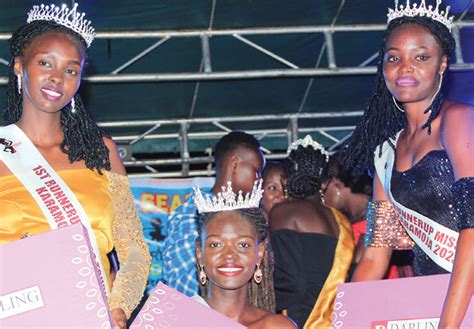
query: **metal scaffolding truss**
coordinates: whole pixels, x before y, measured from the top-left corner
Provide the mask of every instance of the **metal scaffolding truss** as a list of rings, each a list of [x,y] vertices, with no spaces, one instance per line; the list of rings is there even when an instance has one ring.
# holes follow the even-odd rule
[[[262,149],[268,159],[281,159],[285,157],[285,153],[276,153],[265,146],[265,140],[276,137],[285,137],[289,144],[297,139],[300,134],[317,133],[333,143],[333,147],[339,144],[342,140],[334,136],[333,132],[343,132],[349,135],[355,126],[339,126],[307,128],[299,126],[299,120],[310,119],[320,119],[348,117],[359,117],[364,113],[360,111],[353,111],[351,112],[304,113],[295,114],[267,115],[202,118],[167,120],[150,120],[118,122],[103,122],[98,124],[104,128],[134,128],[138,127],[143,128],[144,132],[138,135],[126,135],[114,136],[114,140],[120,144],[127,144],[132,146],[144,140],[173,139],[178,139],[180,147],[180,156],[172,159],[157,159],[137,160],[132,157],[129,161],[124,161],[125,167],[142,167],[148,169],[149,173],[131,174],[129,176],[144,177],[180,177],[210,175],[214,174],[212,167],[213,162],[212,151],[207,150],[209,156],[191,157],[189,150],[189,140],[220,138],[232,130],[225,124],[236,123],[240,124],[251,122],[267,122],[270,126],[278,122],[288,123],[286,128],[278,129],[259,129],[247,130],[247,132],[256,136],[262,143]],[[191,126],[204,125],[212,124],[218,130],[201,132],[190,132]],[[173,171],[161,172],[154,167],[161,165],[181,165],[181,171]],[[160,133],[156,131],[163,126],[175,126],[177,133]],[[207,164],[207,170],[190,170],[191,164]]]
[[[357,67],[343,67],[337,66],[333,34],[341,32],[361,32],[382,31],[386,28],[386,24],[362,24],[358,25],[335,25],[313,26],[277,27],[230,29],[220,29],[153,31],[97,32],[97,39],[132,39],[155,38],[159,40],[139,53],[129,60],[118,67],[108,74],[99,74],[83,78],[90,83],[114,83],[145,82],[222,80],[242,79],[301,77],[310,77],[340,75],[359,75],[374,74],[377,69],[373,66],[366,66],[372,62],[376,55],[372,56]],[[198,72],[126,74],[119,73],[158,48],[172,38],[201,38],[202,65]],[[285,35],[287,34],[323,34],[325,39],[322,49],[325,49],[328,67],[302,68],[273,52],[249,40],[246,36],[257,35]],[[279,62],[288,67],[284,69],[221,71],[212,71],[210,44],[212,36],[221,36],[234,38]],[[456,53],[456,62],[451,66],[451,70],[461,70],[474,69],[474,63],[465,63],[463,59],[460,37],[460,29],[474,26],[474,21],[461,21],[455,22],[452,31],[457,42]],[[0,40],[8,40],[12,34],[6,33],[0,33]],[[8,81],[7,77],[0,77],[0,85],[5,85]],[[6,64],[4,58],[1,63]]]
[[[199,81],[220,80],[305,77],[310,78],[325,76],[370,75],[376,72],[376,66],[369,66],[376,58],[378,54],[374,54],[355,67],[342,67],[337,64],[333,34],[344,32],[362,32],[381,31],[387,28],[385,24],[334,25],[314,26],[275,27],[231,29],[213,29],[211,21],[209,29],[195,30],[98,32],[97,39],[157,39],[155,43],[143,50],[109,73],[89,76],[83,79],[90,83],[116,83],[182,81],[197,81],[194,98],[198,95]],[[349,112],[301,113],[303,106],[312,83],[311,79],[298,112],[281,115],[261,115],[241,117],[192,118],[195,102],[191,106],[189,119],[179,119],[115,122],[102,122],[98,124],[105,128],[143,129],[143,134],[129,133],[114,136],[115,141],[133,146],[145,140],[178,138],[180,147],[180,156],[172,159],[157,159],[137,160],[133,158],[125,163],[128,168],[137,167],[147,168],[148,173],[131,174],[135,176],[152,177],[166,177],[212,175],[212,152],[208,156],[190,157],[189,141],[193,139],[209,139],[223,136],[231,129],[225,125],[231,123],[258,122],[269,122],[268,127],[272,127],[272,122],[285,120],[287,128],[277,129],[256,129],[247,131],[261,139],[264,147],[266,138],[285,136],[289,144],[296,139],[299,133],[318,133],[337,145],[341,140],[332,134],[337,131],[349,134],[355,126],[334,126],[307,128],[299,126],[300,120],[345,117],[357,117],[363,115],[360,111]],[[201,47],[201,64],[198,72],[127,74],[121,72],[157,49],[172,38],[199,38]],[[233,38],[286,66],[286,68],[249,70],[244,68],[233,71],[213,71],[210,43],[215,36]],[[248,36],[259,35],[286,35],[289,34],[322,34],[324,38],[316,67],[299,67],[288,58],[283,57],[250,40]],[[451,64],[451,70],[474,70],[474,63],[464,63],[460,30],[469,27],[474,27],[474,21],[463,21],[464,13],[459,20],[455,22],[452,32],[456,41],[455,63]],[[213,131],[197,132],[189,131],[192,126],[211,124],[217,128]],[[161,165],[180,165],[181,170],[173,172],[168,171],[164,172],[157,169]],[[276,153],[269,149],[263,149],[269,159],[283,158],[286,154]],[[176,127],[176,133],[159,133],[159,128],[166,126]],[[207,170],[192,170],[192,164],[208,164]],[[0,40],[7,40],[11,35],[7,33],[0,33]],[[319,67],[323,55],[327,60],[327,67]],[[0,85],[7,85],[8,77],[0,77]],[[0,64],[8,64],[6,60],[0,58]]]

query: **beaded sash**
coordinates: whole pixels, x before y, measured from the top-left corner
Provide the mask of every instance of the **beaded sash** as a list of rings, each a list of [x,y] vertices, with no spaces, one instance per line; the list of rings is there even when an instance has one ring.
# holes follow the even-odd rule
[[[413,210],[408,208],[396,201],[391,192],[391,180],[395,159],[395,152],[387,141],[382,146],[382,153],[379,158],[379,146],[375,151],[375,157],[374,161],[377,174],[384,188],[386,194],[398,215],[399,220],[409,235],[420,248],[437,264],[451,273],[455,256],[457,241],[459,233],[452,230]],[[395,146],[400,135],[401,130],[391,141]]]

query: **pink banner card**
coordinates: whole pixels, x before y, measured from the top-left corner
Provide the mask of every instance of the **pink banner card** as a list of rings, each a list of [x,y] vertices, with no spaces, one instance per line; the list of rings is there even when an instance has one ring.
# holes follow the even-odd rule
[[[339,285],[335,301],[332,323],[334,329],[345,328],[397,329],[434,329],[438,328],[439,319],[451,274],[420,277],[351,283]],[[463,322],[461,328],[474,328],[474,304],[472,300]]]
[[[130,329],[148,329],[181,328],[198,329],[221,328],[230,328],[241,329],[246,327],[204,305],[184,295],[160,282],[150,296],[131,326]]]
[[[91,249],[83,228],[80,224],[76,224],[42,234],[22,239],[0,247],[0,265],[1,269],[0,290],[0,328],[79,328],[84,329],[89,328],[100,329],[111,328],[111,320],[104,292],[99,284],[97,273],[91,258]]]

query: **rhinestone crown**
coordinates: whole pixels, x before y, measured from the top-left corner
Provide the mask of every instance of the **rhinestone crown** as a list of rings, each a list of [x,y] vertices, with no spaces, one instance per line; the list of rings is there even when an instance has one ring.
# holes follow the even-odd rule
[[[40,20],[53,21],[74,31],[80,35],[86,41],[87,47],[89,47],[96,35],[90,21],[84,19],[85,13],[81,13],[77,12],[78,5],[76,2],[71,10],[64,4],[60,7],[53,4],[47,5],[42,4],[33,6],[33,7],[28,14],[27,23]]]
[[[251,193],[247,193],[244,198],[242,191],[239,191],[237,196],[232,189],[232,184],[229,180],[227,183],[227,187],[222,186],[222,191],[211,197],[208,194],[205,198],[198,186],[194,186],[195,196],[195,205],[199,213],[203,213],[224,211],[228,211],[237,209],[258,208],[263,194],[262,183],[262,179],[254,181],[254,185]]]
[[[427,6],[425,0],[421,0],[421,2],[419,5],[415,3],[411,4],[410,0],[406,0],[406,4],[399,5],[399,1],[395,0],[395,9],[389,8],[388,17],[388,23],[393,20],[405,16],[411,17],[420,16],[425,16],[437,21],[441,23],[447,27],[449,31],[451,31],[454,16],[449,17],[450,6],[446,6],[445,11],[441,10],[440,9],[441,0],[436,0],[436,6],[434,9],[432,5]]]

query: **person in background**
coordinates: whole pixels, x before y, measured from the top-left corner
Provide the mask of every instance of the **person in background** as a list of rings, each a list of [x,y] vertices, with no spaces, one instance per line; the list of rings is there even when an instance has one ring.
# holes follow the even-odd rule
[[[337,154],[333,154],[330,158],[328,169],[328,180],[323,189],[325,204],[339,210],[348,218],[351,223],[354,235],[354,239],[356,246],[353,262],[358,263],[364,249],[364,244],[366,228],[366,222],[367,206],[371,198],[372,190],[372,181],[371,177],[365,174],[360,176],[354,177],[348,172],[343,171],[337,159]]]
[[[282,203],[285,199],[284,183],[285,179],[283,168],[280,162],[272,161],[268,161],[265,167],[262,175],[263,181],[263,186],[264,192],[262,201],[263,203],[263,210],[267,223],[271,209],[277,204]]]
[[[309,135],[290,145],[288,158],[284,160],[283,167],[287,182],[288,200],[275,206],[270,213],[271,241],[275,259],[274,283],[275,289],[277,312],[285,312],[302,328],[323,328],[331,326],[332,313],[337,285],[344,282],[352,262],[354,245],[350,223],[344,215],[336,209],[327,207],[323,202],[321,189],[327,178],[329,155],[319,143],[315,142]]]
[[[253,282],[249,285],[249,295],[253,300],[253,304],[271,312],[275,312],[275,299],[273,278],[274,268],[274,260],[273,251],[271,247],[269,234],[264,242],[265,253],[261,264],[262,270],[265,274],[261,284],[257,285]],[[277,162],[266,162],[265,168],[262,175],[263,181],[263,187],[262,210],[267,224],[268,226],[269,214],[274,205],[284,201],[283,180],[283,170],[281,164]]]
[[[372,195],[372,189],[373,179],[368,175],[354,176],[349,172],[343,170],[338,160],[338,154],[334,154],[330,156],[328,175],[328,181],[325,185],[324,190],[324,198],[326,205],[337,209],[344,213],[350,221],[352,226],[356,248],[354,254],[353,265],[350,272],[349,278],[350,278],[365,249],[365,243],[367,220],[367,209],[371,207],[370,202]],[[383,278],[390,279],[413,276],[412,265],[411,267],[412,253],[408,250],[397,250],[392,254],[391,264]]]

